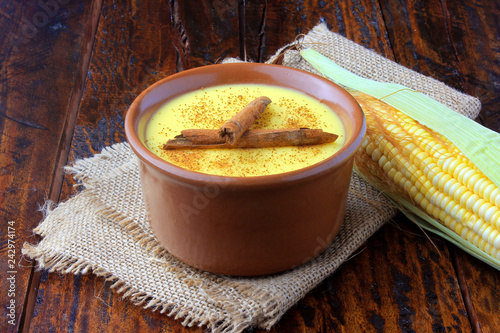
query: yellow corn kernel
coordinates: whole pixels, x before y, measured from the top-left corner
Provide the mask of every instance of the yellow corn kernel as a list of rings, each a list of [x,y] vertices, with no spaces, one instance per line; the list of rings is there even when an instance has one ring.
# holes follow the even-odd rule
[[[365,112],[367,124],[367,133],[355,163],[357,169],[364,174],[375,178],[382,187],[388,184],[391,189],[408,198],[428,214],[442,223],[462,238],[500,260],[500,190],[465,157],[450,141],[395,109],[377,100],[367,100],[356,97]],[[366,163],[366,158],[360,155],[364,153],[374,163]]]
[[[490,226],[486,222],[467,209],[455,202],[449,197],[435,188],[429,186],[430,182],[424,178],[410,180],[407,176],[415,178],[414,174],[410,173],[408,166],[404,168],[406,171],[397,170],[393,167],[387,174],[393,182],[399,186],[412,200],[416,204],[424,210],[431,216],[442,221],[446,225],[451,223],[451,221],[457,221],[467,228],[468,232],[477,235],[487,242],[495,248],[500,250],[500,236],[498,232],[491,234],[491,230],[486,228],[480,228],[484,225]],[[374,150],[372,146],[371,152],[376,152],[376,156],[380,155],[385,150],[388,154],[388,149],[379,148]],[[389,146],[390,148],[391,144],[383,141],[379,144]],[[400,156],[394,156],[393,159],[398,159]],[[419,173],[418,170],[414,173]]]
[[[447,207],[447,211],[452,217],[465,224],[482,218],[487,222],[495,226],[499,225],[500,215],[493,215],[499,209],[486,202],[477,195],[469,191],[455,179],[450,179],[446,184],[454,183],[452,186],[444,186],[444,194],[439,187],[433,186],[433,182],[429,181],[427,177],[432,172],[430,171],[425,175],[422,171],[423,165],[414,158],[412,163],[400,152],[396,148],[393,144],[385,140],[379,140],[379,148],[374,148],[374,145],[370,145],[370,155],[374,161],[380,161],[380,156],[385,156],[384,160],[389,158],[393,161],[398,161],[395,168],[401,173],[395,181],[405,193],[409,193],[410,186],[415,186],[417,190],[421,192],[426,199],[443,209]],[[447,195],[451,198],[443,201],[443,199],[437,200],[438,197],[442,197]],[[386,162],[384,166],[384,172],[386,172],[389,166]],[[493,207],[489,212],[488,207]],[[496,221],[491,217],[497,217]],[[412,200],[416,200],[414,196]],[[425,207],[420,207],[425,210]]]

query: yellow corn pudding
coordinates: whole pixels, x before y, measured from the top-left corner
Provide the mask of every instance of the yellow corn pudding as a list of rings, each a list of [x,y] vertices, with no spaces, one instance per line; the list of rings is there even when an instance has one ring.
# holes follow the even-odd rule
[[[145,145],[155,154],[170,163],[189,170],[214,175],[241,177],[263,176],[282,173],[300,169],[317,163],[331,156],[341,148],[345,141],[344,128],[341,121],[334,111],[315,99],[303,93],[287,88],[254,84],[244,84],[240,85],[225,85],[210,87],[185,94],[170,100],[153,113],[146,126],[145,133]],[[268,96],[272,101],[250,129],[284,129],[305,128],[318,129],[339,135],[335,142],[320,145],[262,148],[200,149],[166,150],[162,148],[165,143],[187,129],[217,129],[254,99],[260,96]]]

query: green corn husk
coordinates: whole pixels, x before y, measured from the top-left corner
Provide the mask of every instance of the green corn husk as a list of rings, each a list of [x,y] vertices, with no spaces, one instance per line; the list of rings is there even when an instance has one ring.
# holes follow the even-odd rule
[[[484,262],[494,268],[500,271],[500,260],[497,259],[481,250],[474,245],[460,237],[459,235],[425,213],[420,209],[401,196],[395,193],[390,193],[382,191],[401,212],[410,220],[420,227],[441,237],[478,259]],[[361,176],[369,182],[362,174]]]
[[[422,93],[413,90],[399,84],[378,82],[360,77],[339,66],[330,59],[311,49],[305,49],[300,52],[301,56],[317,70],[334,82],[354,90],[360,91],[380,99],[411,117],[420,123],[445,136],[461,150],[464,155],[490,179],[500,189],[500,134],[489,129],[460,114]]]
[[[382,100],[415,120],[447,138],[484,174],[498,187],[500,187],[500,134],[490,130],[462,115],[422,93],[413,90],[398,84],[378,82],[360,77],[339,66],[330,59],[311,49],[305,49],[300,52],[301,56],[317,70],[332,81],[349,89],[362,92]],[[408,218],[422,228],[435,234],[447,240],[477,258],[483,261],[496,269],[500,270],[500,260],[486,253],[471,243],[463,239],[457,234],[397,193],[382,191]],[[359,172],[355,169],[364,178],[377,187]]]

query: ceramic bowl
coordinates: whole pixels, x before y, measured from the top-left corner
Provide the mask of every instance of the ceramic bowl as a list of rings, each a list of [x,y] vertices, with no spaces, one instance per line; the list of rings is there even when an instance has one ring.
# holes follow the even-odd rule
[[[194,267],[214,273],[241,276],[250,276],[276,273],[301,265],[320,254],[333,240],[339,231],[343,221],[353,162],[354,154],[360,144],[365,131],[365,120],[361,108],[350,94],[332,82],[308,72],[276,65],[240,63],[211,65],[184,71],[168,77],[154,84],[139,95],[131,105],[126,116],[125,129],[128,141],[139,159],[141,183],[151,227],[158,241],[175,257]],[[228,177],[211,175],[190,171],[164,161],[148,150],[144,143],[145,126],[153,113],[165,102],[184,93],[215,85],[253,83],[279,86],[303,92],[322,102],[338,113],[346,130],[344,147],[327,159],[299,170],[273,175],[250,177]]]

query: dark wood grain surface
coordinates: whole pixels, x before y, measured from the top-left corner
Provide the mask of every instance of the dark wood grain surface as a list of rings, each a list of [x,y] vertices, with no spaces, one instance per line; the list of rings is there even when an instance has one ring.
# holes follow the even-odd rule
[[[2,321],[3,331],[11,331],[23,325],[23,314],[29,311],[25,306],[28,298],[36,295],[30,294],[31,288],[38,288],[32,282],[33,274],[32,263],[20,257],[23,241],[37,242],[31,230],[37,225],[42,217],[40,207],[47,198],[58,201],[57,176],[61,177],[60,166],[65,164],[67,159],[64,152],[69,146],[72,134],[70,122],[81,97],[83,78],[79,75],[89,58],[85,56],[85,47],[91,40],[88,29],[91,19],[91,6],[83,1],[74,1],[63,6],[58,4],[48,9],[48,14],[40,7],[25,3],[2,2],[0,9],[1,40],[0,57],[1,74],[0,83],[0,149],[2,156],[0,160],[0,180],[1,258]],[[11,220],[15,225],[15,269],[11,268],[8,260],[8,231],[7,224]],[[6,309],[11,299],[15,300],[15,325],[8,324],[10,311]],[[15,298],[8,297],[8,291],[12,290],[7,276],[15,276]],[[18,272],[12,275],[9,271]]]
[[[63,201],[79,191],[72,179],[63,174],[62,166],[76,159],[91,156],[106,146],[125,140],[123,125],[124,114],[135,97],[150,84],[166,76],[185,69],[219,62],[226,57],[237,57],[262,63],[283,46],[322,21],[334,31],[402,65],[439,80],[459,90],[480,98],[483,105],[478,121],[500,132],[499,98],[500,94],[499,27],[500,4],[496,1],[387,1],[383,0],[311,1],[222,0],[212,1],[103,0],[85,1],[52,0],[11,2],[4,0],[0,3],[0,148],[0,212],[2,228],[0,234],[2,313],[0,331],[123,332],[147,331],[160,332],[197,332],[204,329],[183,327],[179,321],[134,305],[109,290],[109,283],[93,275],[59,275],[33,269],[33,263],[19,255],[23,242],[37,242],[31,230],[43,219],[39,208],[46,200]],[[403,217],[399,216],[367,241],[357,254],[289,311],[271,331],[276,332],[470,332],[497,332],[500,325],[500,273],[440,239],[432,238],[432,242]],[[8,323],[8,240],[7,221],[15,221],[16,270],[14,326]]]

